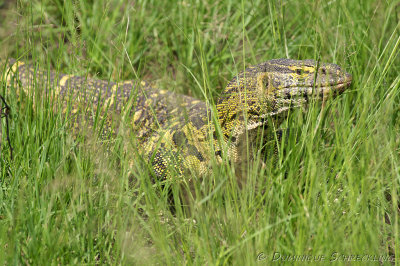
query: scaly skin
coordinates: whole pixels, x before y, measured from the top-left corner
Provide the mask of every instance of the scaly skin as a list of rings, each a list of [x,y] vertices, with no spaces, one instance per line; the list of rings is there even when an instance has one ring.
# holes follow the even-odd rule
[[[253,141],[260,131],[266,127],[268,118],[272,119],[277,126],[287,114],[288,109],[303,106],[310,98],[321,99],[343,92],[350,84],[353,77],[334,64],[319,63],[309,60],[274,59],[248,68],[234,77],[219,97],[215,109],[208,108],[206,103],[188,96],[179,95],[169,91],[152,88],[145,82],[128,81],[120,83],[48,72],[37,71],[30,65],[11,60],[4,77],[8,85],[18,80],[24,94],[33,95],[29,90],[35,81],[39,81],[45,92],[61,102],[62,113],[76,119],[72,126],[76,129],[83,126],[83,121],[89,121],[88,126],[93,126],[93,114],[97,113],[105,122],[102,134],[115,133],[119,126],[113,115],[115,113],[130,117],[132,133],[136,136],[140,149],[144,155],[151,160],[155,174],[159,177],[168,176],[171,169],[175,169],[180,175],[190,171],[200,174],[206,173],[212,156],[216,156],[217,161],[222,161],[222,152],[226,154],[231,161],[240,162],[245,158],[241,147],[248,141]],[[93,112],[86,106],[94,106]],[[218,119],[213,122],[213,116]]]

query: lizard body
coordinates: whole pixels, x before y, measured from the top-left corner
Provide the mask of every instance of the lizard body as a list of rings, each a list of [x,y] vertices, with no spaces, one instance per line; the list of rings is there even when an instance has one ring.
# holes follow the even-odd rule
[[[13,60],[9,62],[4,78],[9,85],[13,82],[19,82],[24,93],[30,95],[29,89],[36,80],[43,84],[44,92],[54,97],[61,102],[62,113],[73,117],[83,113],[82,118],[76,117],[75,128],[82,126],[81,118],[92,121],[96,114],[105,120],[104,129],[105,133],[115,133],[119,126],[113,126],[113,113],[122,114],[129,117],[129,124],[138,141],[141,152],[152,162],[154,173],[159,177],[166,177],[172,167],[182,174],[188,169],[201,174],[207,171],[211,156],[216,156],[218,161],[222,161],[222,153],[226,152],[229,159],[239,163],[243,158],[240,148],[246,140],[245,134],[247,132],[251,142],[266,124],[268,119],[272,119],[278,123],[286,116],[289,109],[303,106],[312,98],[320,99],[343,92],[350,85],[352,77],[335,64],[319,63],[313,60],[274,59],[245,69],[230,81],[217,100],[215,109],[208,107],[205,102],[169,91],[156,89],[145,82],[127,81],[119,83],[76,76],[59,74],[53,71],[47,72],[40,72],[30,65]],[[88,104],[94,106],[94,113],[87,109]]]

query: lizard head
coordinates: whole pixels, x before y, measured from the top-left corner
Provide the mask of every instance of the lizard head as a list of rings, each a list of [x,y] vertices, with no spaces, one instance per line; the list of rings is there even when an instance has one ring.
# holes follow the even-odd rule
[[[322,63],[312,60],[274,59],[248,68],[232,79],[220,96],[217,103],[217,110],[220,123],[226,133],[234,129],[235,125],[234,119],[242,119],[244,112],[254,127],[259,124],[256,120],[285,115],[289,109],[305,105],[311,99],[324,99],[331,95],[335,95],[340,93],[350,86],[352,79],[351,75],[347,73],[336,64]],[[248,122],[246,126],[251,126]]]
[[[260,100],[262,105],[267,105],[272,113],[279,114],[291,108],[302,106],[310,99],[324,99],[332,95],[336,95],[344,91],[351,83],[352,79],[351,75],[342,70],[337,64],[319,63],[313,60],[302,60],[276,59],[263,64],[258,65],[258,72],[256,75],[256,89],[261,95]]]
[[[352,79],[351,75],[347,73],[336,64],[322,63],[310,60],[274,59],[248,68],[244,71],[238,74],[228,85],[218,100],[217,109],[220,116],[226,117],[234,114],[235,111],[245,111],[249,117],[255,117],[264,118],[284,113],[291,108],[298,107],[303,105],[313,98],[325,99],[330,95],[335,95],[340,93],[350,86]]]

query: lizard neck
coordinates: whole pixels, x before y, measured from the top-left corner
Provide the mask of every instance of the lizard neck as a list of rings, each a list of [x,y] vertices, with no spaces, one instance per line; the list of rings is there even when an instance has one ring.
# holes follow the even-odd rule
[[[234,144],[236,141],[245,130],[251,130],[263,125],[263,120],[259,118],[263,108],[260,104],[259,97],[255,91],[247,91],[242,88],[238,88],[236,82],[232,81],[226,88],[218,99],[216,107],[218,120],[225,141],[231,140]],[[247,84],[248,88],[253,84]]]
[[[240,97],[236,97],[232,95],[228,95],[225,97],[220,97],[216,106],[219,126],[220,126],[223,139],[227,154],[229,158],[234,161],[241,161],[243,158],[243,153],[246,149],[246,143],[254,143],[258,135],[260,135],[260,129],[262,129],[266,121],[265,119],[259,119],[258,115],[260,108],[257,101],[249,94],[247,98],[243,99]],[[221,153],[221,147],[216,147],[217,153]],[[213,135],[215,139],[217,135],[215,131]]]

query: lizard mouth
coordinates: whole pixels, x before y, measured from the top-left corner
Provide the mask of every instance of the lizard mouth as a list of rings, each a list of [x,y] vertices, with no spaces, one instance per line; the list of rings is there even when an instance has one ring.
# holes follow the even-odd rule
[[[349,82],[344,82],[333,85],[327,86],[317,87],[313,89],[316,93],[319,96],[327,97],[329,94],[333,94],[334,96],[343,93],[346,89],[346,88],[350,86],[351,82],[352,81],[347,81]]]
[[[347,88],[351,85],[352,81],[352,75],[348,73],[345,73],[340,79],[339,77],[339,81],[337,84],[333,84],[331,87],[331,90],[332,92],[341,94]]]
[[[317,97],[322,97],[324,98],[330,95],[336,96],[342,93],[349,87],[351,83],[351,79],[339,83],[326,85],[310,86],[305,86],[287,87],[280,91],[278,97],[287,101],[299,99],[297,100],[303,100],[308,101],[309,98]]]

